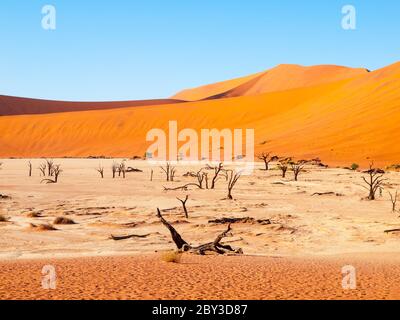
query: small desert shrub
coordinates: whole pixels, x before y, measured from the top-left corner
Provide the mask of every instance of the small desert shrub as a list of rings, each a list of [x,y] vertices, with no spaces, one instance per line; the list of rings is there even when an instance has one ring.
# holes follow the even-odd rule
[[[27,214],[27,217],[32,218],[37,218],[41,217],[41,214],[37,212],[31,212]]]
[[[351,170],[356,171],[358,168],[359,170],[359,165],[355,163],[353,163],[350,167]]]
[[[396,170],[396,171],[400,170],[400,164],[394,164],[392,165],[387,167],[387,170]]]
[[[75,224],[75,222],[71,219],[64,217],[58,217],[54,220],[53,224],[58,225],[68,225]]]
[[[0,222],[7,222],[9,219],[3,215],[0,214]]]
[[[179,263],[181,259],[182,253],[177,251],[166,251],[168,252],[164,252],[161,257],[163,261],[170,263]]]
[[[58,230],[50,224],[44,224],[36,225],[31,223],[30,226],[33,229],[37,231],[53,231]]]

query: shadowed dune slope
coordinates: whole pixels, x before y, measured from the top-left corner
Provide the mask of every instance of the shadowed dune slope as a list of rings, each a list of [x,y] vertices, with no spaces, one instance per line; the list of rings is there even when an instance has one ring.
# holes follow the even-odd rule
[[[56,101],[36,99],[24,98],[0,95],[0,116],[9,115],[36,114],[40,114],[64,112],[78,111],[95,110],[111,109],[137,106],[158,105],[175,103],[179,103],[180,101],[172,99],[144,100],[130,101],[102,102],[78,102]]]
[[[398,141],[400,129],[400,62],[388,67],[350,79],[283,91],[238,97],[176,104],[107,110],[52,114],[13,116],[0,117],[0,157],[49,157],[102,155],[124,157],[137,155],[142,156],[149,145],[145,140],[146,134],[150,129],[159,128],[167,130],[169,120],[177,120],[179,129],[192,128],[199,130],[203,128],[255,128],[255,136],[256,152],[270,150],[276,154],[306,158],[319,157],[330,165],[349,165],[354,162],[365,165],[373,158],[378,165],[388,165],[400,162],[400,145]]]
[[[305,67],[298,65],[293,65],[288,64],[284,65],[280,65],[270,70],[249,76],[199,87],[192,89],[187,89],[177,94],[172,98],[190,101],[245,96],[286,90],[317,85],[356,77],[368,73],[367,69],[352,68],[330,65],[324,65]]]

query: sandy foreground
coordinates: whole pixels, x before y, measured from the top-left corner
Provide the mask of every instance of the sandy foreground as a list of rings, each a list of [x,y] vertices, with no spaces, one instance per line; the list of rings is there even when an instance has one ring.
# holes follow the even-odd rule
[[[108,257],[65,259],[45,259],[26,261],[9,261],[0,263],[1,288],[0,299],[185,299],[338,299],[400,299],[400,255],[350,256],[319,258],[244,257],[196,256],[184,256],[179,264],[163,262],[157,254],[150,256]],[[352,264],[357,269],[357,288],[353,290],[343,290],[342,285],[342,266]],[[42,288],[42,267],[50,264],[56,267],[57,277],[56,290],[46,290]]]
[[[89,159],[56,159],[54,163],[61,163],[63,171],[58,184],[42,184],[37,168],[43,160],[33,159],[33,177],[28,177],[27,160],[15,160],[5,159],[0,174],[0,193],[12,199],[0,199],[0,214],[8,218],[9,222],[0,222],[0,299],[289,299],[400,299],[400,233],[385,234],[385,230],[400,227],[399,213],[391,213],[391,205],[387,191],[396,189],[400,182],[400,173],[387,173],[388,185],[376,202],[362,200],[367,195],[362,186],[361,173],[342,169],[325,169],[309,167],[295,183],[290,172],[284,180],[276,170],[262,171],[260,164],[252,176],[242,176],[233,192],[234,201],[225,200],[227,183],[220,179],[215,190],[164,191],[163,186],[175,187],[195,180],[182,174],[197,169],[178,167],[176,182],[166,182],[161,170],[143,161],[127,161],[127,165],[144,170],[137,173],[128,173],[126,178],[111,179],[111,160]],[[231,246],[243,248],[245,255],[241,257],[208,256],[204,257],[184,255],[180,264],[163,262],[161,258],[162,252],[175,248],[168,232],[155,215],[156,207],[162,208],[164,217],[173,224],[187,242],[197,244],[213,240],[227,226],[209,222],[213,219],[227,217],[249,217],[259,220],[270,219],[270,224],[254,222],[232,224],[233,236],[225,239]],[[355,266],[357,274],[357,290],[342,290],[342,268],[345,264]],[[42,290],[42,269],[44,265],[55,265],[57,276],[57,290]],[[29,224],[51,223],[59,216],[72,218],[76,225],[55,225],[56,231],[38,231]],[[183,198],[188,194],[189,219],[185,219],[177,197]],[[117,241],[109,239],[110,234],[119,235],[136,234],[144,237]],[[101,179],[96,170],[100,163],[105,169],[105,178]],[[314,192],[332,192],[337,195],[313,195]],[[153,182],[149,180],[151,168],[154,172]],[[33,218],[32,213],[40,215]]]

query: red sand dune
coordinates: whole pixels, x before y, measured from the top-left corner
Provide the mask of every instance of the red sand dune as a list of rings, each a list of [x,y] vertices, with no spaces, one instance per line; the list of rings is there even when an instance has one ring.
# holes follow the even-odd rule
[[[176,103],[182,102],[175,99],[141,100],[131,101],[100,102],[78,102],[56,101],[37,99],[22,98],[18,97],[0,95],[0,116],[9,115],[36,114],[40,114],[64,112],[78,111],[97,110],[111,109],[128,107],[139,106],[158,105]]]
[[[153,128],[167,129],[169,120],[177,120],[179,129],[188,128],[200,129],[205,128],[254,128],[256,136],[256,152],[270,150],[276,154],[306,158],[319,157],[328,164],[337,165],[349,165],[354,162],[364,165],[373,159],[379,165],[389,165],[400,162],[400,144],[397,144],[400,130],[400,62],[374,72],[337,68],[340,72],[334,72],[335,81],[327,80],[332,78],[331,67],[319,67],[309,69],[316,76],[306,75],[286,85],[290,87],[302,85],[300,79],[304,80],[303,86],[289,90],[256,94],[258,89],[256,85],[241,92],[245,96],[163,105],[147,106],[109,110],[84,111],[68,113],[10,116],[0,117],[0,157],[50,157],[103,155],[119,157],[127,157],[135,155],[142,156],[149,145],[145,140],[146,133]],[[354,76],[342,78],[343,70],[348,70]],[[324,72],[328,72],[330,76],[324,76]]]

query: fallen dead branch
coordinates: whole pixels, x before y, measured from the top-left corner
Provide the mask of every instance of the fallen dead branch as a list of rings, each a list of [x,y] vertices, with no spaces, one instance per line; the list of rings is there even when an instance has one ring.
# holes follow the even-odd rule
[[[333,192],[315,192],[317,193],[313,193],[312,196],[316,196],[316,195],[320,196],[327,195],[334,195],[340,197],[338,196],[343,196],[342,194]]]
[[[228,224],[241,223],[258,223],[263,225],[267,225],[271,224],[271,223],[270,219],[260,219],[256,220],[256,219],[250,217],[234,218],[227,218],[226,217],[219,219],[209,220],[208,223],[217,224],[225,224],[230,223]]]
[[[230,246],[221,244],[221,241],[226,237],[230,235],[231,228],[231,224],[229,224],[227,229],[216,237],[214,241],[195,247],[189,245],[173,227],[171,224],[164,219],[159,208],[157,208],[157,216],[165,227],[170,231],[172,239],[177,247],[180,251],[189,252],[195,254],[203,255],[207,252],[214,252],[218,254],[233,253],[240,254],[244,253],[241,248],[233,248]]]
[[[132,235],[118,236],[110,235],[110,239],[117,241],[124,240],[132,238],[145,238],[151,235],[152,234],[146,234],[142,235],[130,234]]]
[[[383,232],[387,233],[400,232],[400,229],[393,229],[389,230],[386,230]]]
[[[130,167],[129,166],[126,170],[127,173],[138,172],[142,172],[144,171],[136,168]]]
[[[193,186],[198,188],[201,189],[200,185],[195,183],[191,183],[181,186],[173,188],[168,188],[164,186],[163,185],[164,191],[179,191],[177,190],[186,191],[188,190],[188,187]]]

